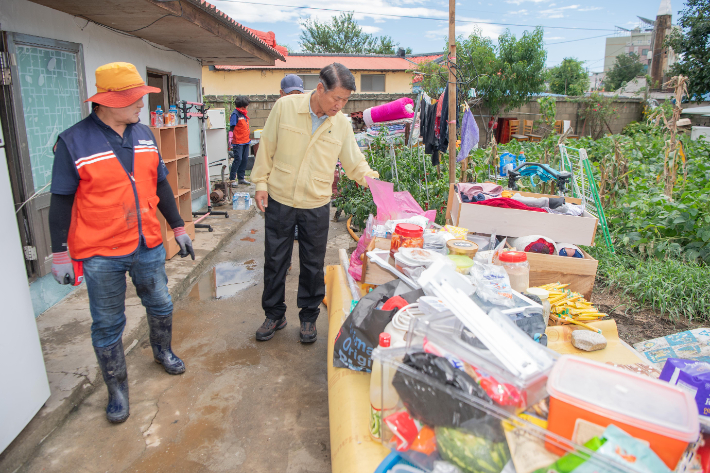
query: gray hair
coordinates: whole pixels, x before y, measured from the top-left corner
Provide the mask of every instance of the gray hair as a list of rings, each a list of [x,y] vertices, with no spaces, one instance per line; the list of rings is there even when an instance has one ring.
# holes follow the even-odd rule
[[[333,63],[322,68],[319,74],[320,83],[322,83],[326,92],[336,87],[341,87],[351,91],[356,91],[356,84],[354,76],[347,67],[339,63]]]

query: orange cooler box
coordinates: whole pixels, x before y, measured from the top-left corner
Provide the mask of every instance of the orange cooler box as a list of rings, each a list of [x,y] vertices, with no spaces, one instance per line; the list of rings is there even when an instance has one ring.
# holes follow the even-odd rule
[[[552,370],[548,379],[547,389],[550,396],[548,423],[548,430],[580,444],[583,439],[573,438],[577,429],[589,431],[589,423],[598,425],[601,429],[612,423],[634,437],[649,442],[651,448],[670,469],[674,470],[688,444],[697,440],[699,433],[699,423],[697,407],[691,395],[670,384],[604,364],[568,355],[560,358]],[[548,441],[545,447],[552,452],[561,455],[566,452]]]

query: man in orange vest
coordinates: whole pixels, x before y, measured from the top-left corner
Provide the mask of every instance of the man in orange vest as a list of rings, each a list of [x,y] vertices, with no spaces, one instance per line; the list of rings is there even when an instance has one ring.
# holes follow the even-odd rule
[[[91,334],[95,353],[109,392],[106,414],[109,421],[116,423],[124,422],[129,416],[128,383],[122,336],[126,321],[125,314],[126,272],[128,272],[146,310],[154,359],[170,374],[182,374],[186,364],[171,351],[173,305],[167,286],[165,267],[166,254],[162,242],[160,224],[156,216],[158,208],[172,228],[182,256],[194,255],[191,240],[186,233],[167,178],[167,173],[150,128],[138,122],[144,94],[161,92],[158,88],[147,86],[133,64],[117,62],[99,67],[96,71],[97,94],[88,99],[93,109],[89,116],[60,134],[55,145],[49,218],[53,254],[52,275],[61,284],[75,284],[74,267],[83,267],[83,276],[87,285],[92,319]]]

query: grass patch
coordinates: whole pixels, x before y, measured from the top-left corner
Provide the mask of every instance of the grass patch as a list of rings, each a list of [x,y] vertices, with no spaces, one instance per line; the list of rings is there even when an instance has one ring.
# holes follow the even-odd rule
[[[603,244],[585,249],[599,261],[597,279],[605,286],[621,290],[625,294],[631,296],[637,304],[651,308],[674,321],[683,318],[690,320],[710,320],[710,266],[671,258],[663,259],[648,258],[643,259],[636,255],[632,256],[618,252],[612,255]]]

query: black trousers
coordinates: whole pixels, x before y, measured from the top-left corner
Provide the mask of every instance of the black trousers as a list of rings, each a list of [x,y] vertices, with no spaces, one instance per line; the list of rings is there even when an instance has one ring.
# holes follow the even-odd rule
[[[285,316],[286,311],[285,296],[285,281],[287,272],[291,262],[294,238],[295,226],[298,225],[299,237],[298,241],[300,268],[297,304],[300,310],[299,317],[301,322],[315,322],[320,312],[320,305],[325,297],[324,266],[330,216],[330,203],[316,209],[298,209],[284,205],[274,200],[269,196],[265,216],[265,237],[264,290],[262,297],[262,307],[267,318],[277,320]]]

